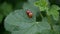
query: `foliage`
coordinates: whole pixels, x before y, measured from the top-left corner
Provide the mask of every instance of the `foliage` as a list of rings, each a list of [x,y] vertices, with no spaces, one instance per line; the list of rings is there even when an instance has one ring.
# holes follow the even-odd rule
[[[56,5],[49,6],[49,4],[48,0],[39,0],[41,1],[37,1],[35,4],[35,6],[39,7],[40,11],[46,11],[48,15],[52,15],[55,20],[57,20],[59,18],[59,14],[58,10],[60,10],[60,8]]]
[[[59,15],[60,13],[59,13],[60,7],[59,7],[60,5],[57,5],[55,2],[52,1],[56,1],[56,0],[0,0],[0,30],[1,31],[0,34],[60,34],[60,15]],[[32,12],[32,18],[29,18],[28,15],[26,13],[27,10],[30,10]],[[59,0],[58,0],[59,1]],[[53,2],[53,3],[52,3]],[[54,4],[53,3],[54,3]]]

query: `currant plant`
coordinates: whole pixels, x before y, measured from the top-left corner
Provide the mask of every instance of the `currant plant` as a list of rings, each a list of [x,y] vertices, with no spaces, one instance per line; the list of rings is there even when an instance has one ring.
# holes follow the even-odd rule
[[[4,22],[4,26],[7,31],[11,32],[11,34],[60,34],[59,31],[58,31],[59,29],[58,28],[60,27],[56,28],[57,26],[52,24],[54,22],[52,21],[51,14],[54,20],[56,20],[57,19],[58,21],[59,13],[58,10],[60,10],[60,8],[56,5],[49,6],[50,4],[48,0],[40,0],[38,1],[38,0],[28,0],[28,2],[24,3],[23,7],[22,7],[23,9],[20,9],[20,10],[15,10],[14,12],[12,12],[6,18]],[[40,19],[39,19],[40,17],[38,18],[39,19],[39,21],[36,21],[38,19],[36,18],[37,16],[41,16],[42,18],[41,22]],[[46,12],[47,14],[46,14],[46,17],[43,17],[42,13],[41,12]],[[38,11],[39,13],[37,13]],[[38,15],[38,14],[40,14]],[[58,30],[57,30],[58,29]],[[56,32],[57,31],[57,32]]]

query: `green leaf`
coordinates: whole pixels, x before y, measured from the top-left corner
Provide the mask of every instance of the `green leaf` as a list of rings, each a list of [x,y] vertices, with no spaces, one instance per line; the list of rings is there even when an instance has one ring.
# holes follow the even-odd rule
[[[51,7],[47,12],[48,15],[52,15],[54,19],[54,20],[58,20],[59,16],[59,12],[58,11],[60,8],[56,5],[52,5]]]
[[[39,7],[40,11],[43,11],[48,10],[49,4],[48,0],[40,0],[35,2],[35,6]]]

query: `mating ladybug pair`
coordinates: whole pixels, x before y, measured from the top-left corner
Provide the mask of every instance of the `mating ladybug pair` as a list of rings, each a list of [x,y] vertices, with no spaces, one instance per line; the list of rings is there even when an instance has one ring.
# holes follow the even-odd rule
[[[33,15],[31,11],[29,10],[26,11],[26,12],[29,18],[32,18]]]

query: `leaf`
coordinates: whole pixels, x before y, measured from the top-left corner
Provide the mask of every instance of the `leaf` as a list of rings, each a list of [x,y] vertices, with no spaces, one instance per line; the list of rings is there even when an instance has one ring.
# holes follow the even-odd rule
[[[47,13],[48,15],[52,15],[54,19],[54,20],[58,20],[59,16],[59,12],[58,11],[60,8],[56,5],[52,5],[48,12]]]
[[[35,2],[35,6],[39,7],[40,11],[43,11],[48,10],[49,6],[49,1],[47,0],[40,0]]]

